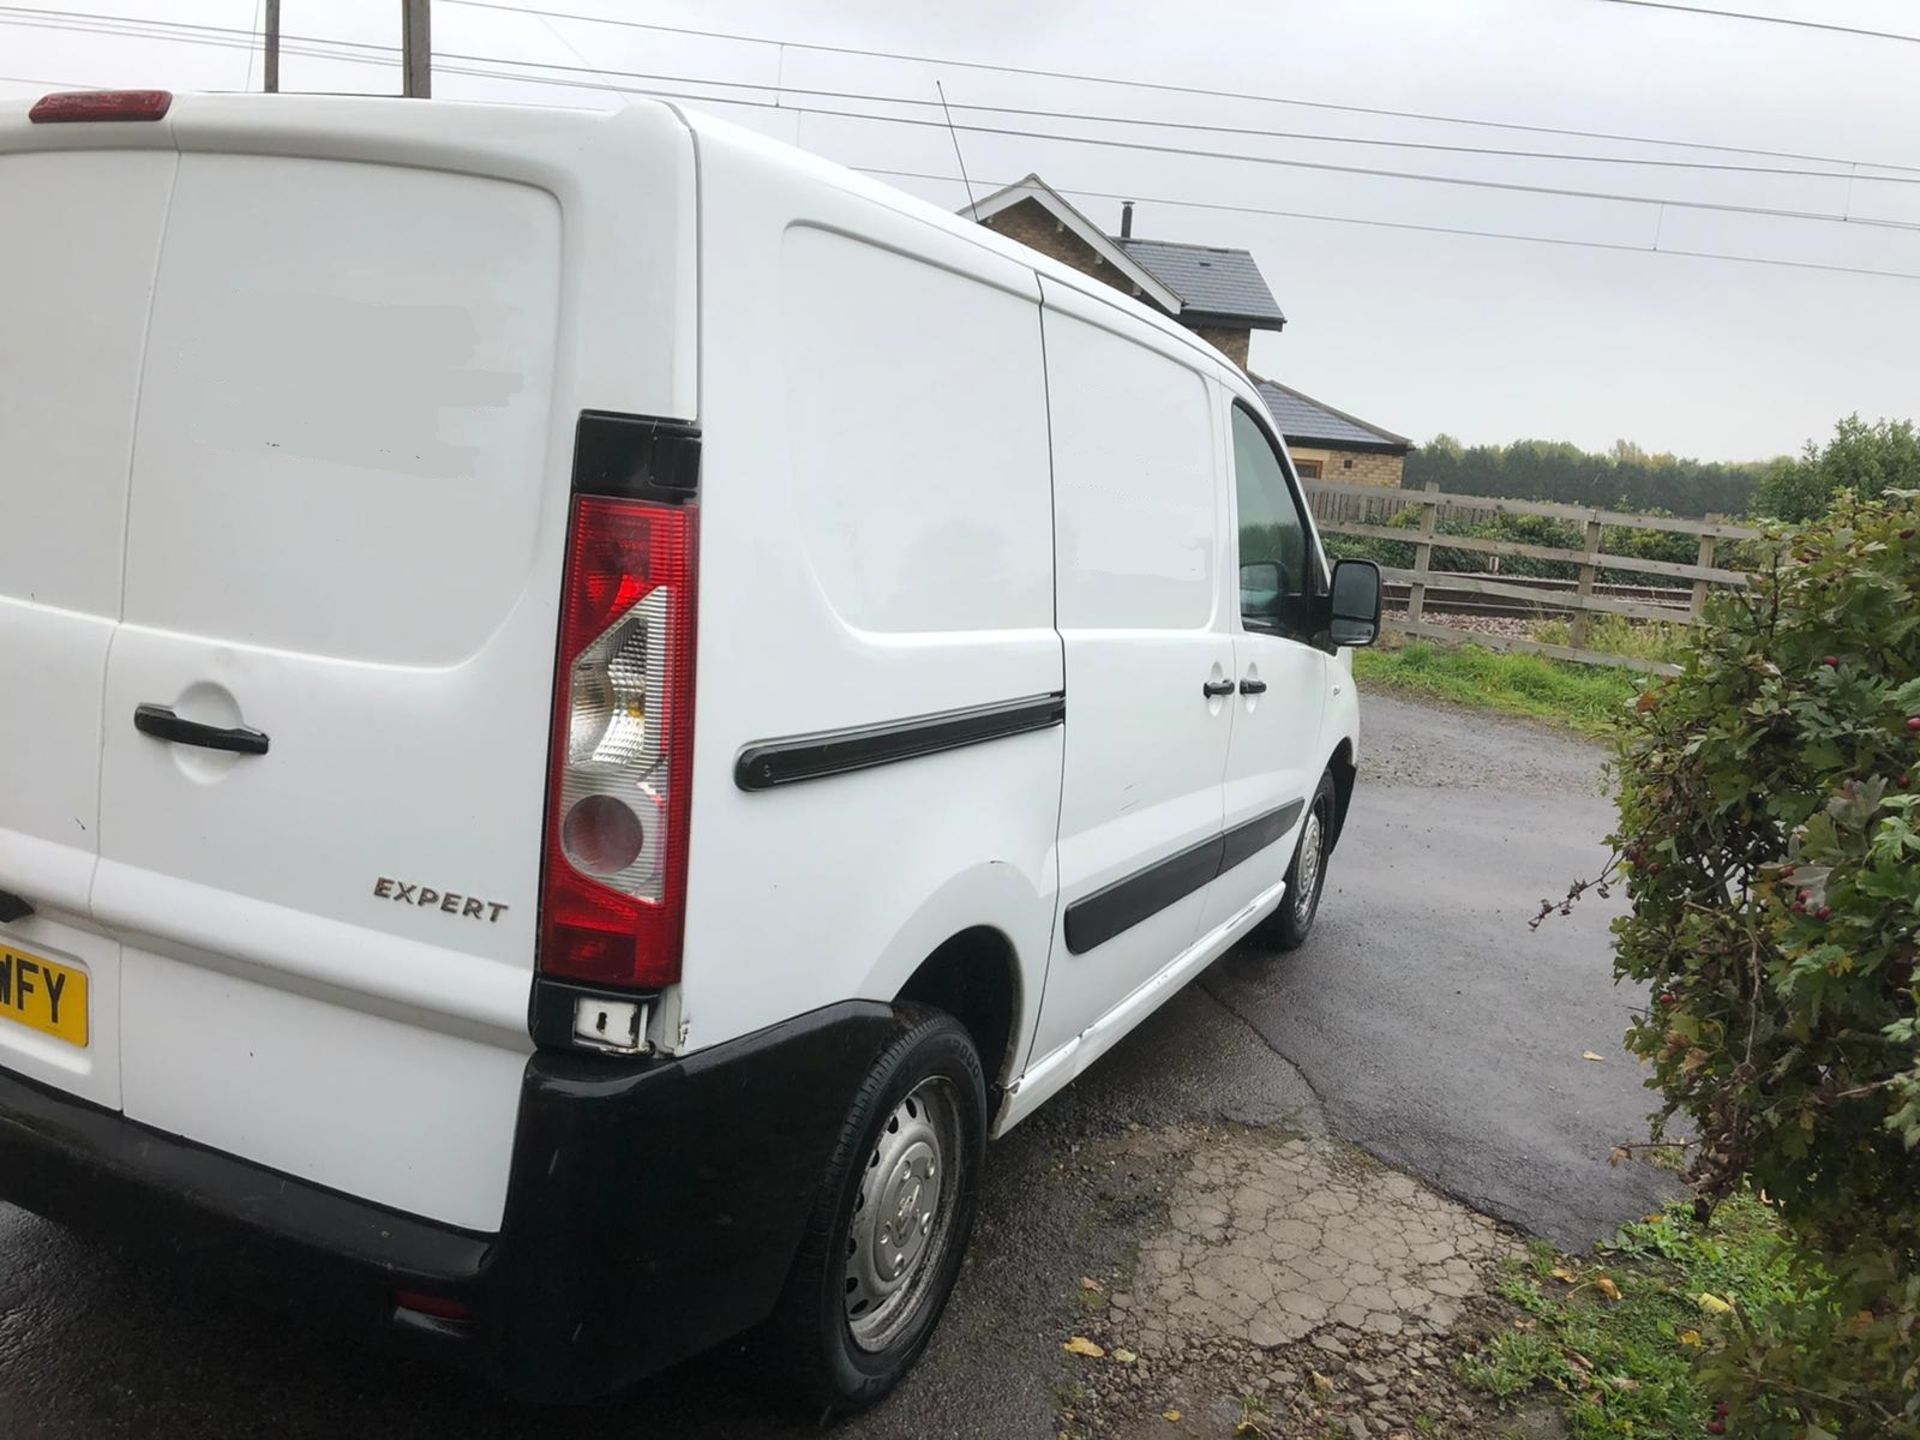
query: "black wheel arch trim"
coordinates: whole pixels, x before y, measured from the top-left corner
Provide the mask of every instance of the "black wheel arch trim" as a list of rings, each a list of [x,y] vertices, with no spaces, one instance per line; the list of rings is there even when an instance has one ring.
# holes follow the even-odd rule
[[[1298,798],[1161,859],[1066,906],[1063,927],[1069,953],[1084,954],[1170,906],[1276,842],[1291,831],[1307,803]]]
[[[1064,723],[1067,702],[1063,691],[1042,694],[874,724],[756,742],[740,751],[734,770],[735,783],[742,791],[754,792],[913,759],[1048,728]]]

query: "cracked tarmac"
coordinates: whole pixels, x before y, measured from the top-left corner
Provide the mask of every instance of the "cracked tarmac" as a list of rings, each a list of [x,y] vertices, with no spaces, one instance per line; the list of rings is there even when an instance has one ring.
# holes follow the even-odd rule
[[[1325,1140],[1238,1134],[1195,1152],[1169,1204],[1167,1229],[1142,1245],[1133,1290],[1113,1297],[1143,1353],[1162,1353],[1171,1340],[1229,1336],[1266,1349],[1302,1339],[1328,1323],[1369,1334],[1396,1335],[1408,1328],[1441,1334],[1458,1320],[1461,1302],[1479,1291],[1487,1264],[1520,1248],[1489,1220],[1399,1174],[1364,1162]]]

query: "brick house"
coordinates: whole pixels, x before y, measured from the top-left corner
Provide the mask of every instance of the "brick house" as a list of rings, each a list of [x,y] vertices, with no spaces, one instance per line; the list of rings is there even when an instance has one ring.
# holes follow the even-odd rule
[[[1301,477],[1398,488],[1402,482],[1405,458],[1412,447],[1411,440],[1367,423],[1292,388],[1248,372],[1284,438]]]
[[[1132,235],[1132,202],[1123,205],[1119,235],[1110,235],[1034,174],[963,208],[960,213],[1106,283],[1177,320],[1220,350],[1254,380],[1303,476],[1398,487],[1411,441],[1251,372],[1249,353],[1252,330],[1281,331],[1287,321],[1251,254],[1241,249],[1142,239]]]

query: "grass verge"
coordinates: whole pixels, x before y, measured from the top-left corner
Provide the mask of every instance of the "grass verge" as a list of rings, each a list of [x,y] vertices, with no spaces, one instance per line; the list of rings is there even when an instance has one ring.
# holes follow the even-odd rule
[[[1754,1313],[1794,1300],[1783,1232],[1767,1209],[1748,1196],[1723,1202],[1706,1228],[1695,1223],[1686,1200],[1627,1228],[1591,1263],[1560,1257],[1546,1244],[1535,1245],[1530,1262],[1513,1263],[1500,1292],[1523,1313],[1510,1330],[1497,1334],[1458,1367],[1462,1380],[1502,1400],[1543,1392],[1559,1405],[1576,1440],[1656,1440],[1709,1433],[1716,1416],[1693,1374],[1716,1308],[1733,1305]]]
[[[1646,678],[1634,672],[1569,663],[1526,653],[1498,653],[1475,646],[1413,641],[1400,646],[1363,650],[1355,653],[1354,674],[1363,687],[1555,722],[1589,735],[1604,735],[1616,724],[1625,706],[1637,697]]]

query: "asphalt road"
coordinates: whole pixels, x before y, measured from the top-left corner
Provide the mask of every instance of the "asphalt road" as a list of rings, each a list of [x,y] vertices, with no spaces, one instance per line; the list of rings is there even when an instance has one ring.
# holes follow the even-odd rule
[[[1566,1248],[1583,1249],[1674,1193],[1671,1180],[1641,1164],[1610,1167],[1605,1158],[1615,1142],[1644,1137],[1653,1098],[1620,1040],[1642,993],[1611,981],[1608,923],[1625,905],[1590,892],[1570,914],[1527,928],[1541,902],[1602,871],[1613,808],[1601,790],[1601,750],[1527,724],[1367,696],[1363,706],[1361,785],[1331,868],[1315,934],[1301,951],[1279,960],[1244,945],[1214,966],[1200,983],[1302,1072],[1323,1102],[1333,1131],[1479,1209]]]
[[[1639,1133],[1648,1100],[1618,1042],[1632,997],[1608,982],[1604,905],[1530,933],[1524,923],[1540,899],[1598,867],[1608,811],[1595,786],[1596,751],[1535,730],[1368,697],[1362,789],[1332,870],[1317,933],[1305,949],[1285,958],[1242,947],[1140,1028],[1094,1070],[991,1152],[980,1222],[958,1292],[921,1368],[887,1405],[834,1433],[854,1437],[1049,1436],[1064,1369],[1057,1344],[1076,1319],[1080,1275],[1109,1275],[1153,1219],[1164,1176],[1146,1153],[1130,1159],[1129,1140],[1193,1122],[1229,1121],[1338,1132],[1491,1213],[1565,1244],[1583,1245],[1652,1205],[1664,1187],[1653,1171],[1604,1165],[1611,1142]],[[678,1367],[617,1402],[571,1411],[533,1411],[497,1400],[464,1380],[356,1343],[303,1316],[297,1293],[249,1291],[130,1246],[105,1246],[0,1204],[0,1438],[179,1440],[260,1435],[381,1440],[755,1436],[816,1433],[774,1402],[757,1353],[743,1346]]]

